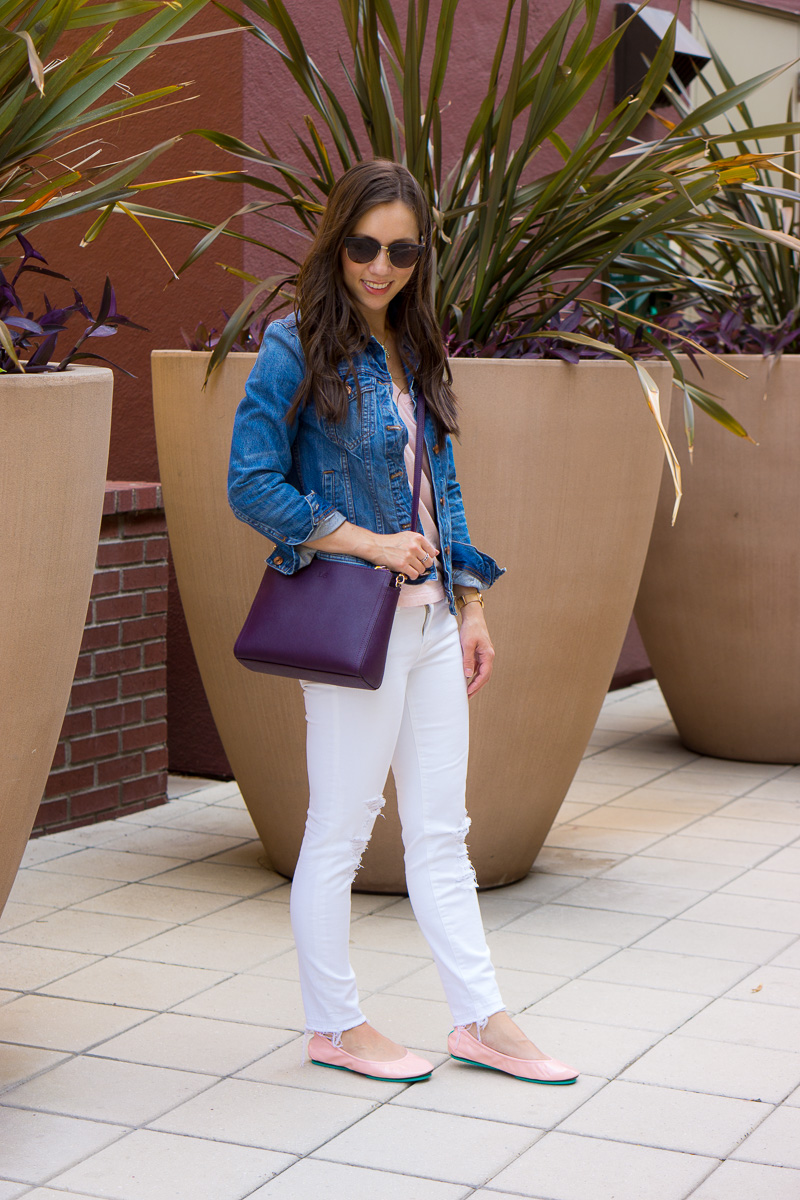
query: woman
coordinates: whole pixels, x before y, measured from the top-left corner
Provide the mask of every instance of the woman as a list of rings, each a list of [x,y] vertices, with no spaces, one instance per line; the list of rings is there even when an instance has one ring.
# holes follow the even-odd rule
[[[312,1061],[395,1082],[428,1078],[433,1067],[370,1027],[361,1012],[348,952],[351,885],[383,801],[381,793],[390,765],[396,781],[409,898],[439,970],[456,1028],[448,1039],[452,1056],[538,1082],[573,1082],[576,1072],[539,1052],[505,1012],[486,944],[465,839],[469,824],[464,805],[468,733],[467,700],[489,681],[494,653],[484,618],[483,593],[503,571],[470,544],[449,436],[459,431],[451,377],[431,302],[433,259],[431,218],[421,190],[405,167],[382,160],[357,164],[336,182],[298,281],[295,316],[270,324],[235,420],[228,495],[234,514],[276,542],[268,564],[287,575],[301,569],[317,554],[390,569],[405,576],[389,646],[384,682],[375,692],[304,681],[310,799],[305,834],[292,886],[291,911]],[[426,396],[425,448],[420,505],[421,528],[410,529],[416,394]]]

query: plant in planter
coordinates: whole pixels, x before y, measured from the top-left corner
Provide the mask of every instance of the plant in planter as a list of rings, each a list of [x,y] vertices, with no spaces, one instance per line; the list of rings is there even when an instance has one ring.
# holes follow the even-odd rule
[[[516,36],[511,35],[512,0],[508,3],[486,90],[454,166],[445,165],[440,114],[457,0],[441,5],[426,91],[421,66],[428,5],[411,3],[403,37],[388,2],[341,0],[344,28],[353,55],[346,79],[364,124],[356,134],[332,85],[316,68],[281,0],[246,0],[256,37],[281,58],[310,107],[301,169],[278,159],[265,136],[262,149],[213,131],[198,131],[210,142],[242,157],[251,168],[246,180],[266,195],[233,215],[250,220],[242,234],[278,255],[283,267],[267,280],[246,276],[252,287],[208,353],[156,352],[153,363],[157,434],[168,521],[183,604],[207,694],[230,762],[275,868],[290,874],[302,835],[306,794],[302,747],[304,725],[299,690],[284,680],[246,677],[230,651],[257,584],[265,547],[257,534],[236,522],[227,508],[224,485],[230,427],[253,357],[226,353],[246,338],[248,329],[290,301],[297,264],[337,172],[366,153],[404,160],[426,190],[438,230],[436,306],[450,348],[473,353],[450,359],[465,432],[456,457],[475,537],[509,568],[509,577],[492,596],[491,626],[498,650],[497,682],[474,700],[469,807],[479,833],[474,864],[482,886],[506,883],[528,871],[568,788],[594,724],[624,637],[649,535],[661,466],[661,440],[641,399],[640,380],[656,417],[677,360],[668,345],[665,362],[643,362],[658,340],[641,319],[597,301],[591,288],[628,247],[690,224],[737,155],[710,164],[691,117],[647,150],[620,159],[669,75],[672,35],[666,38],[638,93],[605,115],[590,115],[574,146],[559,131],[608,68],[622,28],[593,46],[600,4],[573,0],[536,47],[526,50],[528,3],[519,3]],[[404,889],[398,823],[387,820],[374,835],[357,886],[374,890]],[[532,179],[533,156],[548,142],[563,159],[558,169]],[[185,268],[231,229],[231,219],[205,231]],[[727,94],[707,102],[708,120],[735,102]],[[690,386],[699,404],[717,412],[701,381]],[[602,361],[571,363],[569,348],[581,347]],[[540,340],[556,357],[542,362],[530,352]],[[708,223],[722,235],[729,226],[723,214]],[[179,219],[136,206],[142,216]],[[254,223],[263,221],[266,233],[256,239]]]
[[[84,366],[89,339],[107,335],[127,320],[116,313],[110,283],[93,318],[80,298],[60,310],[46,301],[39,320],[26,310],[19,295],[21,273],[3,277],[0,328],[0,501],[3,513],[0,545],[4,581],[0,593],[0,690],[5,698],[0,714],[0,909],[5,903],[41,799],[69,696],[91,587],[102,509],[111,417],[112,373],[107,368]],[[165,6],[145,0],[120,0],[109,6],[78,0],[49,0],[21,5],[5,0],[0,8],[0,266],[7,271],[23,245],[22,275],[59,274],[41,264],[27,239],[39,226],[76,214],[102,211],[85,235],[90,241],[99,233],[114,208],[136,194],[138,176],[176,139],[169,139],[123,162],[115,161],[97,128],[182,89],[174,84],[139,96],[116,85],[203,7],[205,0]],[[73,319],[83,313],[88,324],[68,354],[57,351],[71,307]],[[52,353],[61,353],[61,362],[47,365]]]
[[[689,748],[718,757],[781,763],[800,763],[800,480],[795,453],[800,437],[800,261],[796,245],[800,196],[793,139],[787,140],[785,154],[766,153],[744,102],[738,104],[732,132],[743,161],[768,166],[766,182],[747,167],[707,201],[697,226],[676,238],[672,256],[715,283],[714,290],[691,289],[687,280],[676,298],[688,312],[682,327],[697,341],[745,371],[747,378],[734,377],[718,363],[699,359],[685,365],[687,378],[700,378],[719,395],[753,435],[750,444],[719,437],[716,430],[706,428],[685,471],[687,509],[677,528],[668,531],[656,520],[635,611],[648,654],[682,738]],[[704,224],[720,214],[736,226],[735,236],[720,246],[704,235]],[[723,85],[732,87],[731,75],[711,48]],[[661,506],[669,504],[668,492],[662,491]]]

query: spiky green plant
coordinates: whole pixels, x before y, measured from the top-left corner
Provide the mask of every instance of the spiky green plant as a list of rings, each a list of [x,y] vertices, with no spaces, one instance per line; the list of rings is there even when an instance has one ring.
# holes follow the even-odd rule
[[[402,35],[390,0],[338,0],[352,59],[345,65],[343,97],[316,66],[283,0],[244,0],[246,16],[217,4],[282,61],[308,107],[305,135],[297,135],[301,164],[280,161],[266,132],[258,147],[213,130],[194,130],[212,144],[240,157],[248,169],[230,178],[251,185],[263,194],[216,226],[198,220],[191,223],[205,232],[181,269],[186,269],[225,233],[256,244],[284,262],[284,269],[266,279],[236,271],[251,288],[217,340],[208,369],[213,371],[249,325],[290,302],[304,238],[311,238],[336,176],[363,157],[380,156],[404,162],[423,186],[437,228],[435,308],[450,346],[488,347],[503,333],[520,329],[527,339],[549,336],[548,325],[578,296],[590,323],[560,334],[561,341],[606,351],[635,365],[668,447],[658,411],[658,393],[644,367],[611,341],[598,341],[597,327],[615,319],[635,329],[640,319],[595,299],[592,288],[625,253],[703,223],[708,237],[723,238],[737,226],[727,214],[704,207],[741,165],[739,152],[726,153],[731,134],[706,136],[705,126],[774,75],[774,71],[713,97],[651,144],[636,143],[633,136],[670,77],[676,25],[672,23],[638,91],[604,115],[589,90],[607,82],[615,50],[627,25],[596,41],[601,0],[571,0],[539,42],[528,51],[529,0],[507,0],[485,90],[454,163],[445,161],[440,114],[458,0],[442,0],[435,31],[429,28],[429,0],[409,0]],[[746,433],[703,388],[692,386],[692,399],[739,435]],[[562,159],[557,169],[536,178],[534,158],[548,144]],[[570,145],[561,130],[576,109],[584,117],[581,135]],[[262,236],[231,229],[235,217],[263,220]],[[361,128],[350,123],[345,98],[356,101]],[[139,213],[185,222],[185,218],[140,207]],[[644,339],[658,345],[657,332],[646,327]],[[799,132],[800,125],[785,124],[784,134]],[[676,356],[662,347],[679,373]]]

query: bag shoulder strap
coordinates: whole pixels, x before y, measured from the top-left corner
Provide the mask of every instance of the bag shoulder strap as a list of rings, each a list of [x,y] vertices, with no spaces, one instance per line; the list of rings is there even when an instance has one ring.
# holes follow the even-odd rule
[[[425,449],[424,438],[424,431],[426,411],[426,405],[424,395],[419,391],[416,406],[416,429],[414,474],[412,496],[411,523],[411,531],[416,531],[417,525],[421,484],[422,467]]]

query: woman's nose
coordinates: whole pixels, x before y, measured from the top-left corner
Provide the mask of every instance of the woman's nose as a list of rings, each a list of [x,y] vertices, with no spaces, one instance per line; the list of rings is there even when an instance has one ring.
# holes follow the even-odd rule
[[[383,248],[381,248],[376,259],[374,259],[371,265],[371,271],[376,274],[385,274],[390,273],[392,269],[387,250]]]

